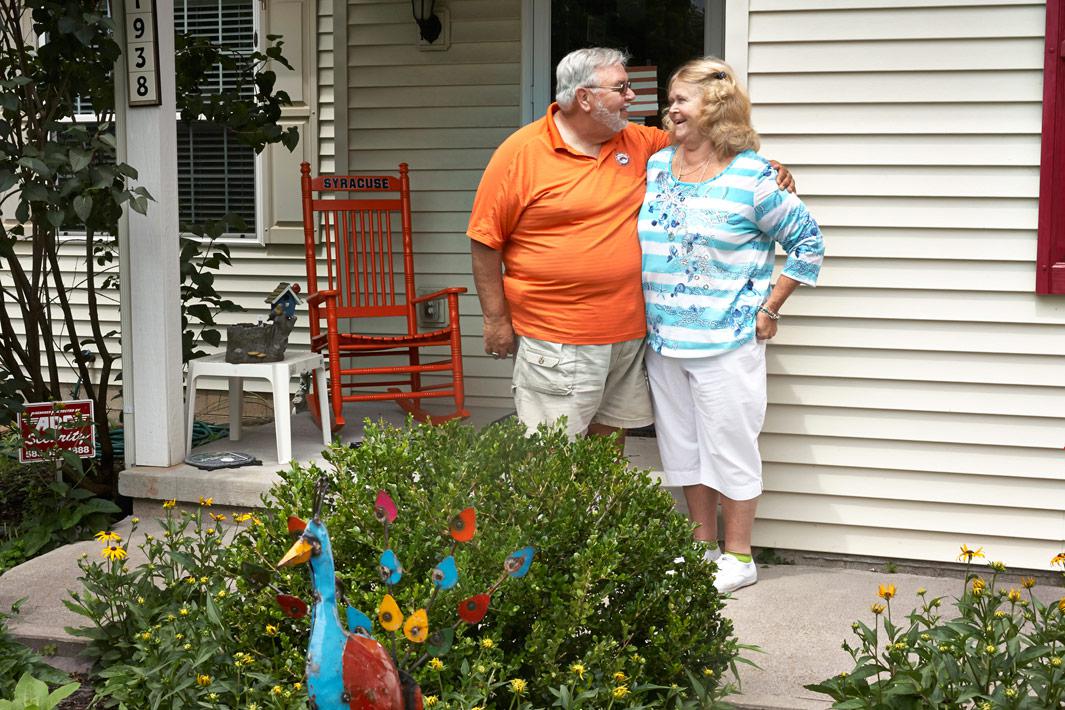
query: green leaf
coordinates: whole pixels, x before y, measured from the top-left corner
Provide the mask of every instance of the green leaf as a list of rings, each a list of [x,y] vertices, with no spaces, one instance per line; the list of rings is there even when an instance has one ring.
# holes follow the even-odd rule
[[[24,156],[18,160],[18,164],[38,174],[47,179],[53,177],[53,171],[39,158]]]
[[[88,167],[91,162],[93,156],[92,152],[76,148],[72,148],[69,153],[69,160],[72,171],[76,173],[81,171]]]
[[[143,215],[147,215],[148,201],[146,197],[133,197],[130,201],[130,207],[135,211]]]
[[[85,194],[74,197],[73,204],[73,208],[80,220],[84,222],[88,220],[91,214],[93,204],[93,200],[90,195]]]
[[[5,169],[0,171],[0,194],[5,192],[15,185],[18,179],[15,173],[9,170]]]

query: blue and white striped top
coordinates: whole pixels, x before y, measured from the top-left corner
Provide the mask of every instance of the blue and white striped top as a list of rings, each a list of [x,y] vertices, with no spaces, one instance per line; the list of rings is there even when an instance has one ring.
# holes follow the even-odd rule
[[[670,167],[675,148],[669,147],[650,156],[647,171],[647,189],[637,225],[642,251],[642,277],[650,348],[669,357],[708,357],[738,347],[755,336],[756,312],[770,292],[776,241],[788,254],[782,273],[804,284],[815,285],[823,258],[824,246],[820,229],[798,196],[778,189],[775,172],[764,158],[752,150],[741,153],[715,178],[699,183],[681,182],[672,176]]]

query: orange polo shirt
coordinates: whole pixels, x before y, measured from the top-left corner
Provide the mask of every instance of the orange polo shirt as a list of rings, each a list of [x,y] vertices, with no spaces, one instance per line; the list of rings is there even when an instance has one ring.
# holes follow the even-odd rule
[[[467,233],[470,238],[501,252],[505,268],[504,287],[515,331],[520,335],[569,344],[607,344],[643,337],[646,331],[641,282],[641,254],[637,233],[637,220],[645,192],[646,162],[651,155],[669,144],[668,135],[657,129],[631,123],[602,147],[597,158],[570,150],[561,137],[552,117],[560,108],[552,103],[545,117],[525,126],[506,139],[491,158],[478,188]]]

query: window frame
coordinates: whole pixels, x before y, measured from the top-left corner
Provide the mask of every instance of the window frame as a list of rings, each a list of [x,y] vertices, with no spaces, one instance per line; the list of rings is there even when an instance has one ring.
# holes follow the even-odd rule
[[[255,197],[254,216],[254,223],[248,232],[240,233],[225,233],[216,241],[222,243],[255,246],[264,246],[266,242],[266,177],[265,150],[254,155],[254,193]],[[252,6],[253,45],[256,50],[262,50],[265,35],[263,3],[255,0],[248,0]],[[61,230],[56,234],[61,240],[85,240],[85,230]],[[60,123],[89,122],[96,122],[96,115],[91,113],[81,113],[72,118],[63,118]],[[195,239],[199,241],[209,241],[209,239],[198,237],[190,233],[182,232],[179,236],[186,239]],[[113,235],[97,235],[97,238],[115,239]],[[175,116],[175,124],[181,121],[180,111]]]
[[[1043,107],[1038,220],[1038,237],[1036,275],[1036,293],[1048,295],[1065,295],[1065,200],[1054,200],[1053,195],[1065,193],[1065,68],[1061,65],[1065,59],[1065,10],[1061,0],[1047,0],[1046,11],[1045,58],[1043,77]]]

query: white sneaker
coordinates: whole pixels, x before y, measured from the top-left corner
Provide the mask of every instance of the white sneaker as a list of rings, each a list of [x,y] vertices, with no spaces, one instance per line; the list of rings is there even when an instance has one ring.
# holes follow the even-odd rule
[[[715,588],[721,593],[729,593],[741,588],[754,584],[757,580],[756,564],[752,561],[744,563],[740,561],[731,554],[725,553],[718,558],[717,563],[718,570],[713,581]]]

